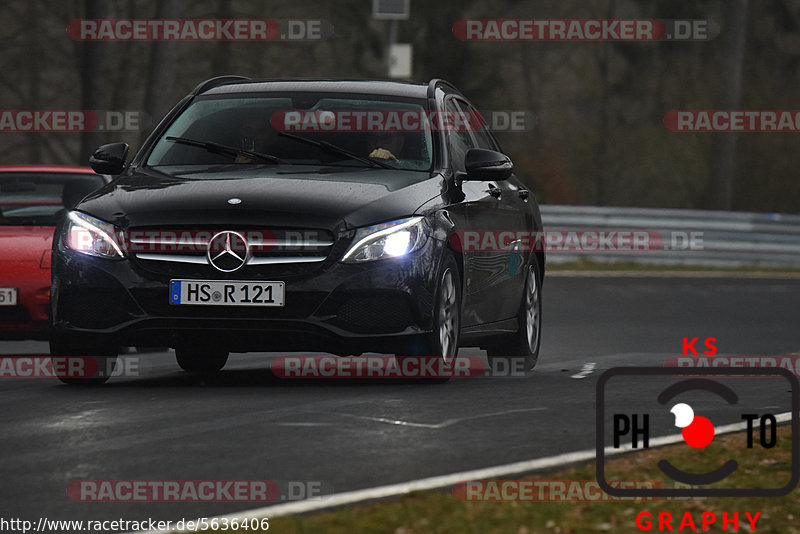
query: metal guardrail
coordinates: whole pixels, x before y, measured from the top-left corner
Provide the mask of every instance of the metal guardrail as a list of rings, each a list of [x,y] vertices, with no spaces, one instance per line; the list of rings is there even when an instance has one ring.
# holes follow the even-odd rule
[[[591,230],[595,231],[632,230],[656,231],[662,235],[664,245],[660,250],[636,251],[548,251],[547,258],[548,263],[562,263],[583,260],[598,262],[629,262],[658,265],[681,265],[719,267],[759,267],[800,268],[800,216],[771,213],[762,213],[664,209],[541,205],[544,230]],[[692,232],[698,240],[696,250],[687,250]]]

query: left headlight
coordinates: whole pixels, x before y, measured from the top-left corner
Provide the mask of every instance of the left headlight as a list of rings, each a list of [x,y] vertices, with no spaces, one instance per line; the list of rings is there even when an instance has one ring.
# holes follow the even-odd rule
[[[423,217],[413,217],[360,228],[356,232],[352,245],[344,255],[341,261],[347,263],[359,263],[394,257],[400,257],[419,249],[425,244],[429,233],[429,226]]]
[[[69,249],[87,255],[109,259],[123,259],[124,255],[116,233],[115,227],[111,224],[80,212],[70,211],[67,216],[67,222],[64,233],[64,245]]]

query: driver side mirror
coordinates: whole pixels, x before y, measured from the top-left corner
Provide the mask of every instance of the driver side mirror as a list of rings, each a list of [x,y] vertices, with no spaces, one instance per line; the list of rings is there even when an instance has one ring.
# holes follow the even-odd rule
[[[90,166],[96,173],[101,174],[118,175],[125,169],[125,161],[128,153],[129,145],[125,143],[112,143],[100,146],[94,152],[89,159]]]
[[[465,158],[465,166],[466,174],[465,179],[470,180],[491,180],[498,181],[507,180],[511,175],[513,171],[513,164],[509,157],[499,152],[487,149],[473,148],[467,151]]]

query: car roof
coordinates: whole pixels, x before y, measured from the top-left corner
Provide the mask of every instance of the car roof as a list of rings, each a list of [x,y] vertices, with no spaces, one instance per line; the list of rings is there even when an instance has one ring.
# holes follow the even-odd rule
[[[221,84],[202,92],[205,95],[259,92],[297,92],[301,91],[310,92],[325,92],[375,94],[413,98],[426,98],[428,91],[428,84],[420,84],[391,81],[345,80],[304,80],[265,80],[239,81]]]
[[[74,166],[46,165],[0,165],[0,173],[13,172],[37,172],[58,173],[81,174],[97,174],[90,167]]]

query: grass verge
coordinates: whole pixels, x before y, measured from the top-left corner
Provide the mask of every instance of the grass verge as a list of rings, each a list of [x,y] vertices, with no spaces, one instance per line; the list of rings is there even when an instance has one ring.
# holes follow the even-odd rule
[[[450,490],[413,493],[393,500],[298,517],[278,517],[270,520],[270,531],[284,534],[372,534],[376,533],[405,534],[453,533],[568,534],[605,532],[641,532],[634,521],[640,512],[651,512],[656,520],[660,512],[668,512],[674,516],[671,523],[676,532],[685,512],[691,512],[698,532],[702,532],[701,512],[714,512],[719,519],[707,532],[723,532],[721,522],[722,512],[739,512],[740,520],[736,532],[751,532],[743,512],[760,513],[755,532],[789,534],[800,533],[800,496],[797,491],[781,498],[719,498],[651,501],[607,500],[600,502],[467,502],[457,499]],[[781,426],[778,431],[778,445],[772,449],[752,448],[751,467],[744,470],[736,482],[761,486],[788,479],[791,460],[789,426]],[[619,457],[608,462],[606,470],[624,475],[635,471],[637,480],[665,478],[655,466],[657,458],[668,457],[677,465],[693,453],[684,445],[673,445]],[[595,480],[594,462],[551,473],[532,475],[521,479],[540,481]],[[723,447],[717,449],[732,451],[742,447],[744,433],[738,433],[717,437]],[[719,465],[719,454],[707,458],[705,470],[709,470]],[[652,531],[658,531],[658,521],[654,520]],[[729,524],[727,532],[733,532],[733,525]],[[686,526],[683,532],[695,532]],[[643,470],[642,465],[652,466]],[[700,467],[695,460],[693,466]]]

